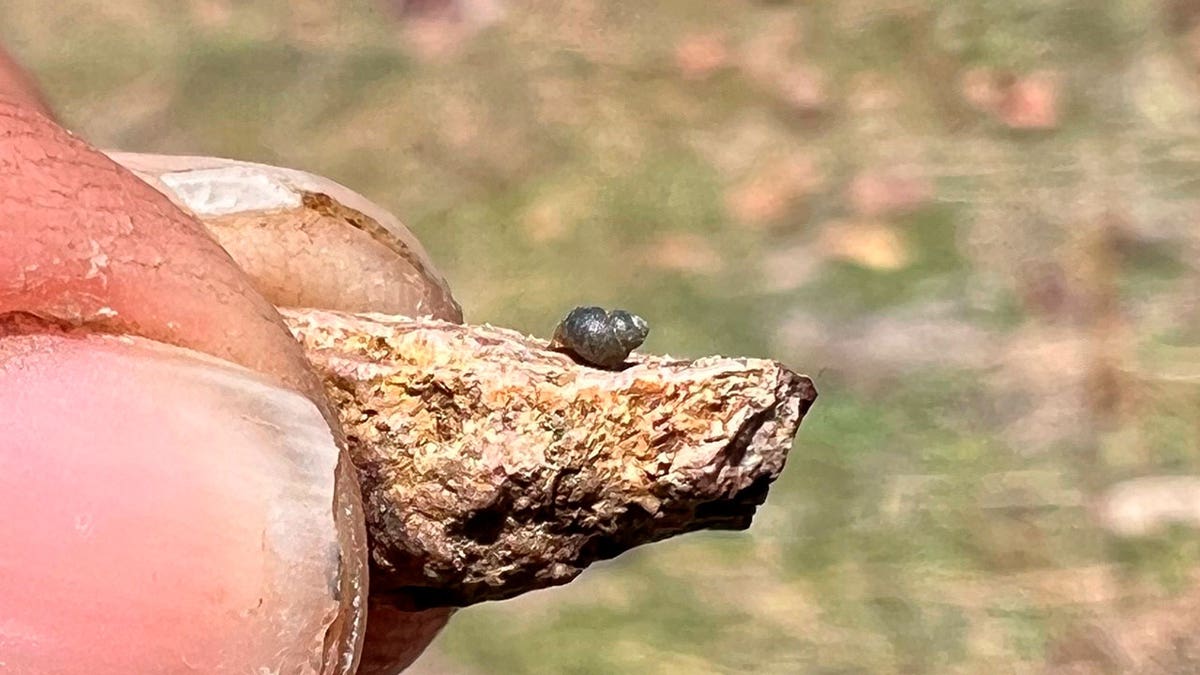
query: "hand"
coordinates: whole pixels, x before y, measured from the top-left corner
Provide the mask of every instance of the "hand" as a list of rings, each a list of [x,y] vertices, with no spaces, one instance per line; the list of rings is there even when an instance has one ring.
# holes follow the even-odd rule
[[[354,478],[338,453],[336,423],[306,362],[274,310],[203,228],[150,187],[62,129],[41,111],[26,78],[0,53],[0,410],[0,619],[0,667],[13,673],[260,672],[352,672],[362,651],[366,581],[363,525]],[[390,638],[375,651],[413,659],[446,620],[443,612],[380,615],[371,631]]]

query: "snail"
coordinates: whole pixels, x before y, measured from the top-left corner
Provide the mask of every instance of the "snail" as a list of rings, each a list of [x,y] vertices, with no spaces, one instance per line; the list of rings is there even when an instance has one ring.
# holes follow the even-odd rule
[[[618,369],[626,360],[632,351],[643,343],[649,332],[648,323],[641,317],[621,309],[606,312],[602,307],[590,306],[575,307],[557,326],[550,344],[552,348],[568,351],[585,364],[612,370]]]

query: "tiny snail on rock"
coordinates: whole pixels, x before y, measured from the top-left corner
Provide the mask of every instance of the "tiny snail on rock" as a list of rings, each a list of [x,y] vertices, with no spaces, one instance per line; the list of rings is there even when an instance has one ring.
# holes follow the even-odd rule
[[[557,326],[550,344],[552,348],[563,349],[575,355],[583,363],[606,369],[618,369],[626,360],[632,351],[643,343],[650,331],[647,322],[639,316],[623,310],[606,311],[599,306],[575,307]]]

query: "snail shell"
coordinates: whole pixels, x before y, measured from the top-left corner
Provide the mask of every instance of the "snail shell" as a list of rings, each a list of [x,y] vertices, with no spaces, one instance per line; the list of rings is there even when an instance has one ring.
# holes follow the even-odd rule
[[[623,310],[605,311],[602,307],[588,306],[574,308],[558,325],[551,341],[551,347],[567,350],[584,363],[607,369],[617,369],[624,363],[632,351],[643,343],[650,331],[647,322],[639,316]]]

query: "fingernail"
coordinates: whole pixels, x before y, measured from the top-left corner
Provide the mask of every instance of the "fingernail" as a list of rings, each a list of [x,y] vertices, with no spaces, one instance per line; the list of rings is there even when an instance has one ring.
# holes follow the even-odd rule
[[[360,643],[365,589],[364,550],[346,532],[362,523],[336,522],[334,508],[339,447],[317,408],[308,399],[246,369],[189,351],[131,337],[30,335],[0,338],[0,599],[0,671],[17,673],[250,672],[352,673],[354,655],[327,654],[328,645]]]

